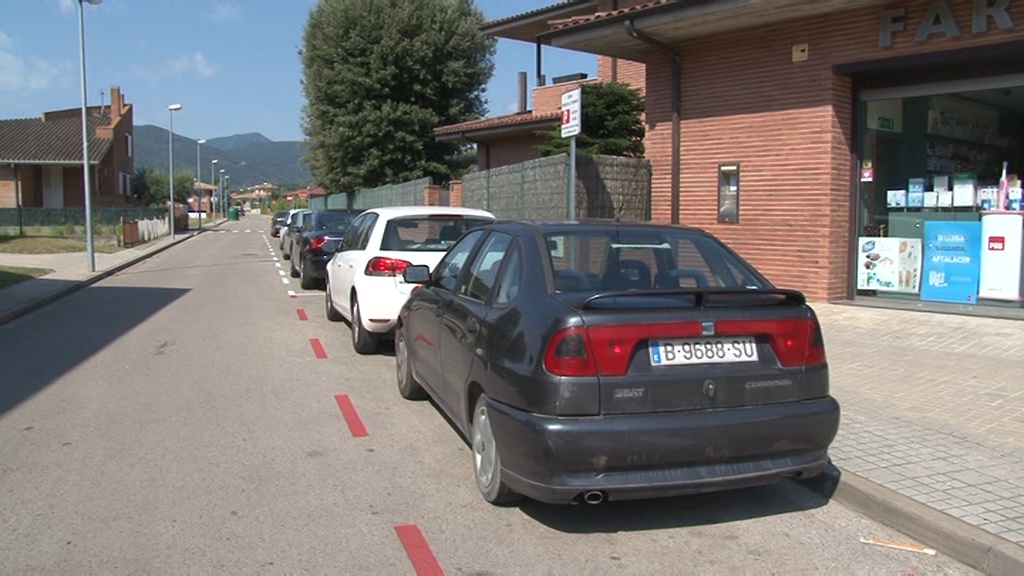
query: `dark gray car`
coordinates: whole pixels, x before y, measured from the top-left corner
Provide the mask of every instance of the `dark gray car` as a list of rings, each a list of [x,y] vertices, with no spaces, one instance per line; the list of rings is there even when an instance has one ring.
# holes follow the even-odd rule
[[[504,222],[468,231],[431,273],[421,266],[407,267],[404,280],[420,284],[403,307],[396,336],[396,364],[399,392],[408,399],[430,395],[472,443],[476,484],[487,501],[498,504],[514,501],[520,495],[551,503],[590,502],[686,494],[771,483],[783,478],[808,478],[823,472],[840,420],[839,404],[829,394],[829,374],[821,330],[815,314],[798,291],[776,289],[745,260],[711,235],[696,229],[648,224]]]

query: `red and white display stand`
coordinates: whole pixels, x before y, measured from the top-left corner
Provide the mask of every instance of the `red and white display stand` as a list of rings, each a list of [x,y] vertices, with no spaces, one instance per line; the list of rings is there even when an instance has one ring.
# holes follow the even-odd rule
[[[983,299],[1009,301],[1024,301],[1024,252],[1021,247],[1024,242],[1024,212],[984,212],[981,218],[982,229],[979,291],[978,298]]]

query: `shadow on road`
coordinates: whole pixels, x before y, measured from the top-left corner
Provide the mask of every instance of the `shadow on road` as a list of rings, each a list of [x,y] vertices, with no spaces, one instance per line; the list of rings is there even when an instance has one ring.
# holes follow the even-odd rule
[[[0,328],[0,350],[3,360],[0,364],[0,416],[44,388],[187,293],[186,289],[93,286],[88,287]]]
[[[632,501],[612,501],[597,505],[581,505],[553,506],[534,501],[525,501],[519,508],[524,514],[553,529],[568,533],[611,533],[720,524],[804,511],[822,507],[830,501],[826,495],[792,480],[784,480],[774,485],[670,498]]]

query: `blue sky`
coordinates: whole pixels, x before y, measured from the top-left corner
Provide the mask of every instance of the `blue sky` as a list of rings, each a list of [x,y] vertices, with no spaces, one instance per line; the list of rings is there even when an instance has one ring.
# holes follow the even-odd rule
[[[109,86],[119,85],[127,100],[135,106],[135,123],[168,126],[168,104],[179,103],[184,107],[174,115],[174,132],[193,138],[210,138],[257,131],[274,140],[302,140],[301,121],[301,65],[297,56],[306,17],[317,0],[105,0],[99,5],[85,5],[88,104],[109,101]],[[36,117],[43,111],[80,106],[78,22],[77,0],[3,0],[3,16],[0,20],[0,118]],[[535,51],[533,44],[501,40],[498,47],[495,73],[487,91],[490,116],[515,111],[518,70],[526,71],[533,85]],[[575,72],[596,73],[596,59],[592,56],[548,48],[544,52],[544,73],[549,77]],[[476,0],[488,19],[500,18],[557,3],[553,0]]]

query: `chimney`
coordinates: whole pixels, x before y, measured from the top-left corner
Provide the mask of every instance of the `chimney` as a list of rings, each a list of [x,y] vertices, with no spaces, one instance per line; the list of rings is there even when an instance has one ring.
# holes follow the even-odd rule
[[[527,112],[527,73],[521,70],[518,74],[518,104],[517,113],[522,114]]]
[[[123,112],[123,98],[121,94],[119,86],[111,86],[110,93],[110,110],[111,124],[116,123],[116,120],[120,118]]]

